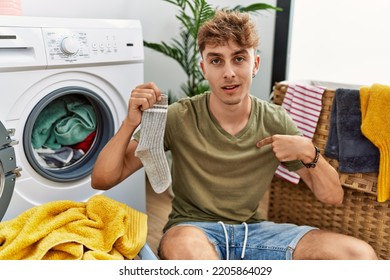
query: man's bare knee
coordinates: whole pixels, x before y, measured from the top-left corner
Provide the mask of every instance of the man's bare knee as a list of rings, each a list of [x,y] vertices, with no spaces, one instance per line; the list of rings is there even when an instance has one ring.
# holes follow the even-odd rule
[[[352,244],[350,245],[351,250],[349,255],[349,259],[360,260],[377,260],[378,258],[374,250],[369,244],[364,241],[356,239],[355,241],[356,245]]]
[[[172,228],[166,232],[162,239],[160,243],[160,248],[159,253],[161,259],[167,259],[165,260],[174,259],[178,260],[180,259],[185,260],[196,259],[200,260],[211,259],[219,259],[218,255],[213,245],[209,241],[207,237],[203,232],[203,231],[193,226],[177,226]]]
[[[370,260],[377,259],[377,255],[371,246],[366,242],[351,236],[320,230],[314,230],[307,233],[298,244],[294,254],[294,259],[332,259],[355,260]]]

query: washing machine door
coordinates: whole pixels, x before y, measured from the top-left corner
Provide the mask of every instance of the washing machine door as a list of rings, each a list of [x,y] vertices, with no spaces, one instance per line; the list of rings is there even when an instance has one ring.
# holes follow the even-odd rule
[[[11,131],[8,131],[0,121],[0,221],[1,221],[9,205],[14,189],[16,176],[17,172],[17,168],[15,158],[15,152],[12,146],[13,142],[11,139]]]

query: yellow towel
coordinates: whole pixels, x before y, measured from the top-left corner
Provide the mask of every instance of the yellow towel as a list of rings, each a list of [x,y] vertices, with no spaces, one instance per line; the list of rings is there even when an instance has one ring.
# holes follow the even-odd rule
[[[14,219],[0,223],[0,259],[4,260],[25,259],[47,259],[51,260],[90,259],[132,259],[137,255],[146,242],[147,228],[147,215],[129,207],[127,205],[101,195],[97,195],[84,202],[76,202],[67,200],[50,202],[27,210]]]
[[[380,162],[378,178],[377,193],[377,199],[380,203],[390,199],[390,86],[387,86],[379,84],[374,84],[370,87],[362,87],[360,90],[362,121],[361,129],[363,134],[379,149],[380,155]]]

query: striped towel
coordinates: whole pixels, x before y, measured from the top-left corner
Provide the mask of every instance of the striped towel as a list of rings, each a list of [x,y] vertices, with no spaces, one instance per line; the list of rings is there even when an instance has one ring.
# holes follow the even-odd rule
[[[322,107],[322,96],[326,88],[309,85],[304,85],[292,84],[289,85],[284,99],[282,105],[290,115],[300,131],[302,132],[305,137],[312,139],[315,132]],[[299,183],[300,177],[297,173],[289,171],[283,164],[280,164],[275,173],[278,176],[292,183],[297,184]]]

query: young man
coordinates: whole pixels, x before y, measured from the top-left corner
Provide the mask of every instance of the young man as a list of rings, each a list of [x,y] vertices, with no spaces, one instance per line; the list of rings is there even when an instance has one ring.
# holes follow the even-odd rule
[[[219,11],[213,19],[205,23],[199,32],[198,42],[202,60],[200,66],[210,86],[210,92],[178,101],[169,107],[164,139],[165,149],[171,151],[173,160],[172,187],[175,194],[168,223],[165,227],[159,250],[161,259],[377,259],[375,252],[368,244],[355,238],[310,227],[287,224],[277,224],[262,220],[257,210],[260,199],[268,187],[279,163],[283,162],[289,169],[297,172],[320,201],[336,205],[342,203],[343,193],[337,173],[320,154],[315,168],[306,168],[303,163],[310,163],[318,156],[313,143],[301,135],[291,119],[282,108],[250,96],[251,83],[259,68],[261,58],[255,53],[259,40],[255,27],[247,14]],[[128,107],[128,113],[119,130],[99,155],[92,176],[93,187],[97,189],[109,189],[142,167],[142,162],[135,154],[140,134],[132,135],[140,123],[142,113],[161,99],[161,90],[153,83],[146,83],[139,86],[132,91]]]

